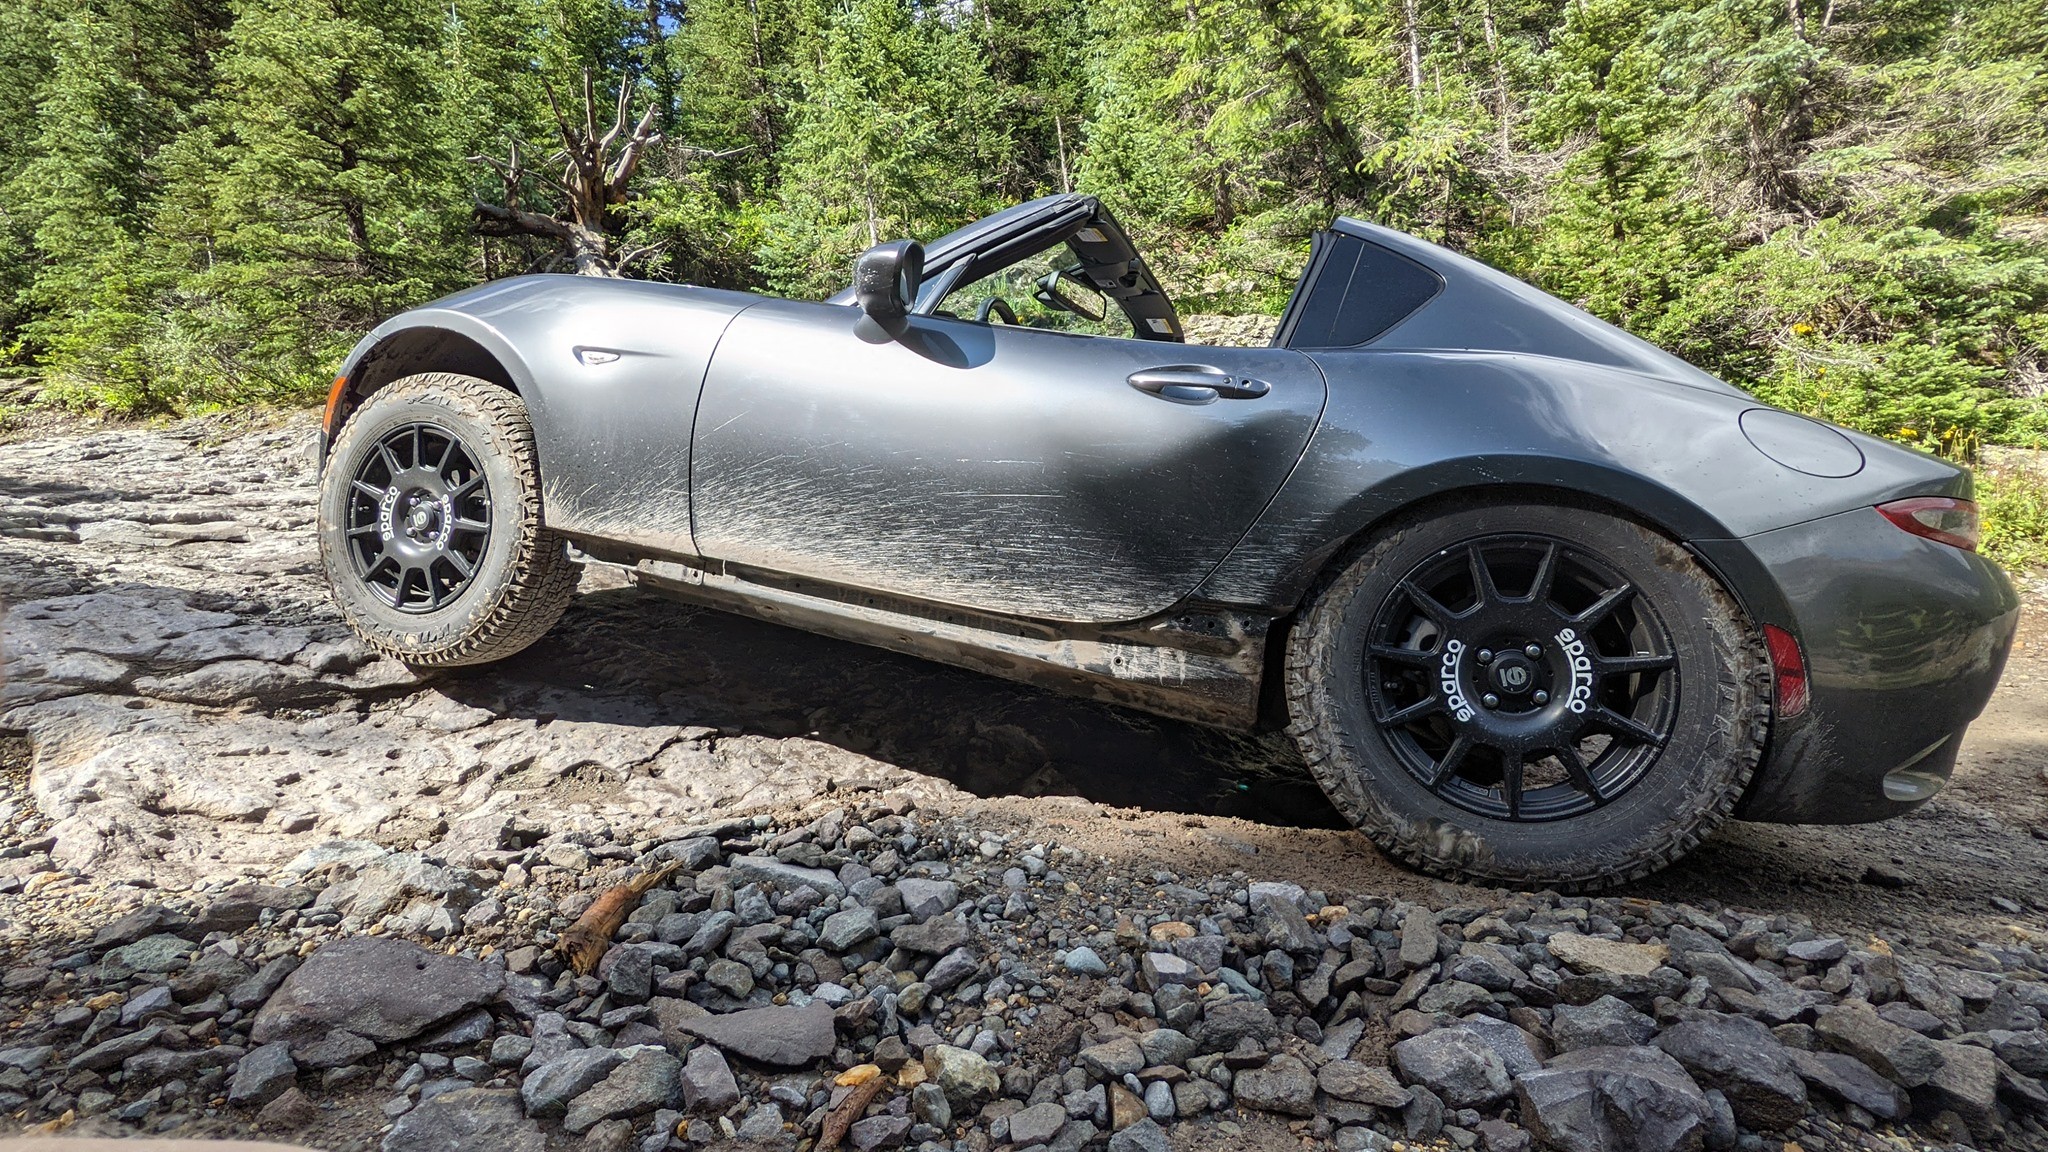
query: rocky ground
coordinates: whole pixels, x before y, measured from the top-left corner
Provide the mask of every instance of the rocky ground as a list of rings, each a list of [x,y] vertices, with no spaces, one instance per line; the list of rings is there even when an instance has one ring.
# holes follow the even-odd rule
[[[1392,868],[1334,821],[1281,742],[1204,731],[656,600],[596,571],[556,635],[507,666],[424,682],[353,643],[326,604],[311,538],[305,418],[47,435],[0,446],[0,596],[9,606],[0,712],[0,1110],[14,1127],[114,1133],[267,1133],[325,1149],[814,1148],[1084,1149],[1360,1148],[1775,1149],[2048,1146],[2047,1013],[2048,641],[2031,620],[2001,696],[1971,735],[1955,785],[1913,818],[1863,829],[1733,827],[1664,876],[1594,900],[1435,884]],[[633,875],[659,875],[589,976],[568,971],[555,946],[595,900]]]

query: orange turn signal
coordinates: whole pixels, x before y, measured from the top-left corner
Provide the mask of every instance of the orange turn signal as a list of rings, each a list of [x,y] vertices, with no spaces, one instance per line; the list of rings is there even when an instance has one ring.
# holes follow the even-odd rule
[[[342,399],[347,390],[348,380],[347,375],[338,375],[332,383],[326,401],[322,424],[322,430],[325,437],[331,441],[334,433]]]

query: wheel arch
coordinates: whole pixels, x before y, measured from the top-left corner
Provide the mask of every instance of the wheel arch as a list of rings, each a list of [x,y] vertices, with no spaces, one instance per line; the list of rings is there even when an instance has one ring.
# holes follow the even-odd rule
[[[479,378],[522,396],[529,392],[533,383],[524,361],[498,333],[463,312],[421,310],[406,314],[378,328],[356,346],[333,381],[322,425],[319,452],[322,463],[346,419],[375,391],[395,381],[421,372],[447,372]]]
[[[1262,672],[1260,727],[1286,723],[1284,694],[1280,690],[1288,641],[1295,624],[1318,592],[1360,552],[1395,525],[1482,503],[1532,500],[1597,511],[1636,523],[1673,541],[1727,591],[1752,627],[1789,621],[1792,615],[1781,589],[1759,560],[1703,508],[1663,484],[1611,466],[1581,461],[1544,461],[1571,467],[1551,476],[1509,479],[1525,471],[1521,465],[1496,459],[1475,458],[1401,476],[1359,496],[1348,528],[1308,555],[1286,585],[1291,598],[1270,632]],[[1702,540],[1717,543],[1710,553],[1695,545]]]

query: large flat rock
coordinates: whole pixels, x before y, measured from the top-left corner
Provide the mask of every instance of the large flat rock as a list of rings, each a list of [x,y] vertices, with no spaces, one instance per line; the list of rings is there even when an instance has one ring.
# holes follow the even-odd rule
[[[348,937],[322,946],[292,973],[257,1013],[251,1035],[258,1044],[285,1041],[308,1045],[339,1029],[382,1044],[413,1038],[441,1022],[493,1000],[504,985],[503,971],[475,960],[433,953],[405,941],[380,937]]]

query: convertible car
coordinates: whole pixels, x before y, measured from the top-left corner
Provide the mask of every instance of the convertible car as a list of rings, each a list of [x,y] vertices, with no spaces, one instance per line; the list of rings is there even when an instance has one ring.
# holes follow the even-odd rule
[[[934,241],[881,243],[858,258],[851,288],[824,302],[612,279],[533,275],[490,283],[394,317],[363,340],[343,365],[327,404],[319,530],[326,572],[342,612],[369,644],[417,666],[475,665],[517,653],[557,623],[584,561],[624,565],[639,582],[695,602],[1215,726],[1286,725],[1335,806],[1393,858],[1445,877],[1584,890],[1639,877],[1683,855],[1723,819],[1859,823],[1908,812],[1945,784],[1965,730],[1992,694],[2016,629],[2018,598],[2000,570],[1979,555],[1970,474],[1939,459],[1771,407],[1656,348],[1491,268],[1395,230],[1345,218],[1320,235],[1269,347],[1190,347],[1172,302],[1107,207],[1070,193],[1019,204]]]

